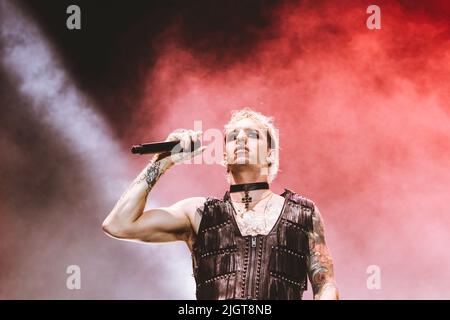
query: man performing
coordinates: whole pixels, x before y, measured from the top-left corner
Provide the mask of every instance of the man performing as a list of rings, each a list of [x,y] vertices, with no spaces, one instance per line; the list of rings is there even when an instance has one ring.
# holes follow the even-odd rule
[[[174,156],[157,154],[121,197],[103,224],[103,230],[114,238],[150,242],[185,241],[191,251],[197,299],[301,299],[309,276],[315,299],[338,299],[338,291],[334,280],[332,260],[325,242],[323,222],[318,208],[313,202],[287,189],[280,196],[269,190],[269,184],[276,176],[279,165],[279,146],[278,135],[271,119],[250,109],[246,108],[233,113],[225,129],[224,163],[227,168],[227,179],[231,186],[222,199],[197,197],[182,200],[169,207],[155,208],[144,212],[147,196],[163,173],[176,164],[200,154],[206,147]],[[166,141],[180,140],[181,147],[187,151],[192,142],[200,141],[201,133],[190,130],[177,130],[170,134]]]

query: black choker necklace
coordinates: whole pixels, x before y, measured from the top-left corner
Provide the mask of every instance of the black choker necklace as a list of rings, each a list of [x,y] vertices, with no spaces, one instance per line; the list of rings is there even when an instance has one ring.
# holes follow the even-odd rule
[[[263,189],[269,189],[269,184],[266,182],[258,182],[254,183],[250,183],[240,184],[230,185],[230,193],[240,192],[244,191],[244,197],[242,198],[242,202],[245,203],[245,208],[248,209],[249,205],[252,201],[252,197],[249,196],[249,191]]]

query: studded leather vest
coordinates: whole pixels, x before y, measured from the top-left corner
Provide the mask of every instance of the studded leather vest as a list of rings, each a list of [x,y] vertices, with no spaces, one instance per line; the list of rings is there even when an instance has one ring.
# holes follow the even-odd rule
[[[205,203],[199,228],[193,247],[192,257],[197,299],[279,299],[286,300],[302,298],[303,291],[307,289],[307,261],[309,254],[308,232],[312,230],[312,216],[314,209],[313,202],[285,188],[283,195],[285,201],[279,217],[272,229],[267,235],[242,236],[234,217],[234,212],[228,191],[222,200],[215,198],[208,198]]]

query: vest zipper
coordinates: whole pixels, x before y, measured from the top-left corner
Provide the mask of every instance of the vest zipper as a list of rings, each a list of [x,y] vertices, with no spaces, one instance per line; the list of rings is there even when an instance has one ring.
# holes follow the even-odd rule
[[[257,239],[255,236],[252,236],[251,240],[251,244],[254,249],[256,247]]]
[[[249,299],[253,299],[254,297],[253,293],[255,284],[254,285],[255,278],[255,274],[254,276],[256,266],[255,265],[257,261],[256,262],[256,258],[257,236],[251,236],[250,238],[249,259],[248,277],[247,282],[248,286],[246,291],[248,300]]]

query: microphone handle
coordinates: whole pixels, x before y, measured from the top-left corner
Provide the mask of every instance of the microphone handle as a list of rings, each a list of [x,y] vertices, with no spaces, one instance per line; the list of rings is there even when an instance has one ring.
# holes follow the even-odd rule
[[[166,141],[162,142],[146,143],[132,146],[131,151],[134,154],[148,154],[152,153],[173,152],[177,153],[183,151],[179,145],[180,141],[179,140],[175,141]],[[189,151],[193,151],[200,147],[201,144],[200,141],[195,142],[197,143],[191,142],[191,147]],[[177,148],[174,150],[175,146]]]

